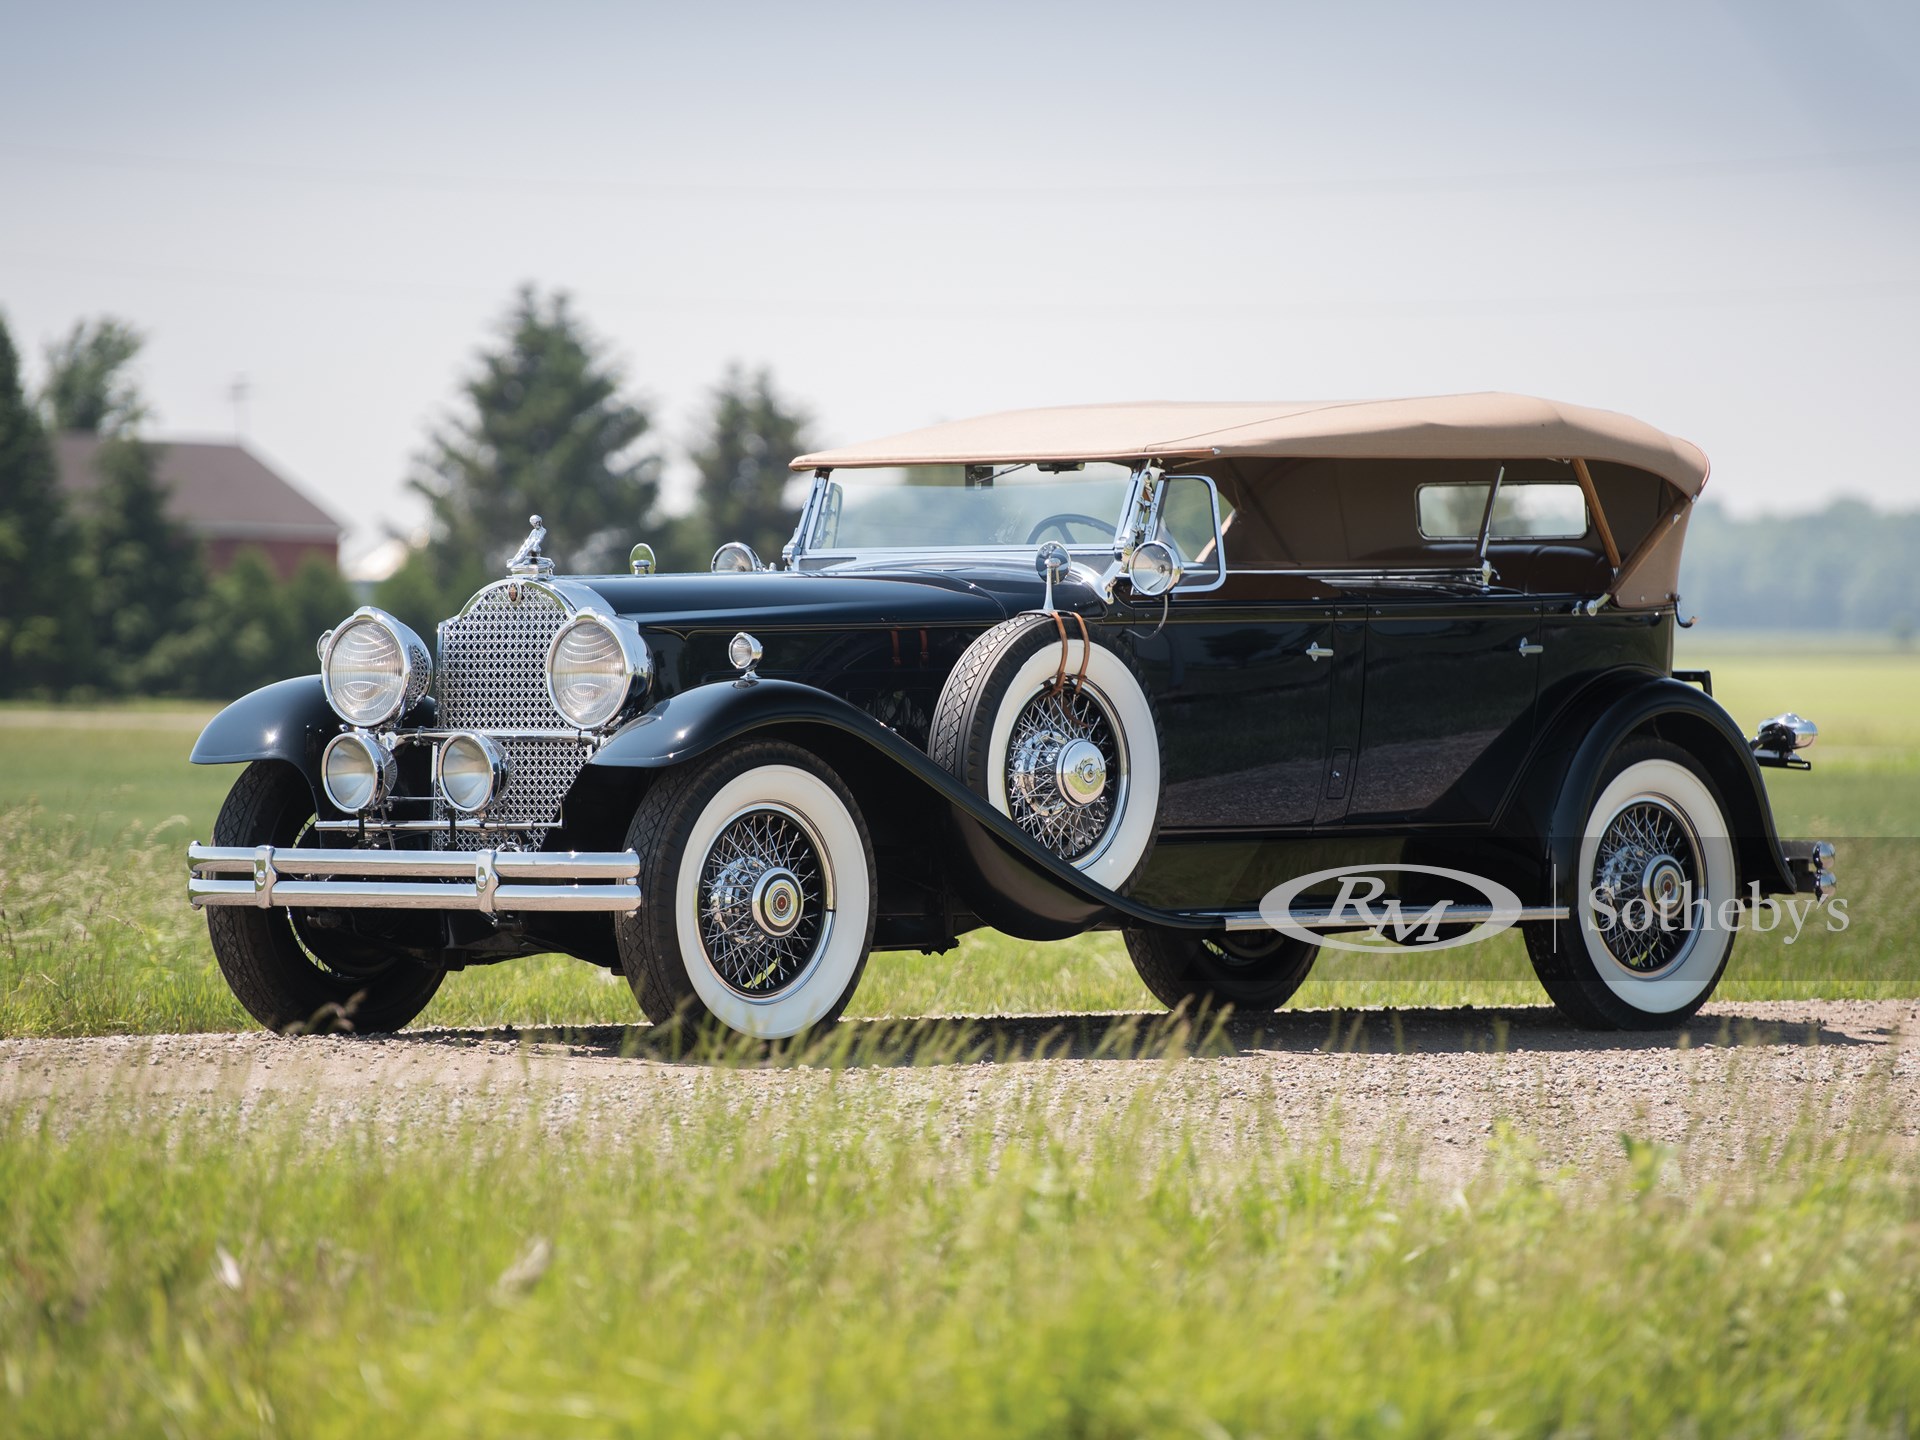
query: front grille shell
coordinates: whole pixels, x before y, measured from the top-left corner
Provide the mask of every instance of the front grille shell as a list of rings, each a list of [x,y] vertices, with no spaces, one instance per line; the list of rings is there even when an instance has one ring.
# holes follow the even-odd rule
[[[539,828],[559,820],[562,802],[592,753],[586,737],[553,733],[571,729],[550,700],[544,662],[555,634],[582,606],[555,583],[519,578],[490,585],[476,595],[461,614],[440,624],[435,682],[440,728],[475,731],[493,737],[508,755],[511,774],[501,794],[485,811],[483,829],[460,829],[452,837],[440,832],[436,843],[466,849],[498,845],[501,831],[532,830],[529,839],[537,842]],[[451,811],[436,794],[432,813],[438,822],[451,819]],[[547,736],[526,736],[515,731],[547,731]]]

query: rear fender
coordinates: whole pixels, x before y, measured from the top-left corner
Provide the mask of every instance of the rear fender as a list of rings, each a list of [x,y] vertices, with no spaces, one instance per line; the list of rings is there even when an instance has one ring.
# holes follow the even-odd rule
[[[745,738],[788,738],[833,758],[844,777],[853,761],[870,767],[863,783],[853,787],[892,806],[909,807],[930,821],[926,838],[942,847],[945,871],[972,912],[989,925],[1022,939],[1051,940],[1126,920],[1198,931],[1210,928],[1205,921],[1145,906],[1105,889],[1050,852],[898,734],[846,700],[809,686],[780,679],[712,683],[671,696],[611,738],[589,762],[589,767],[663,768],[685,763],[724,744]]]
[[[1738,726],[1720,705],[1697,688],[1668,677],[1641,675],[1611,677],[1586,690],[1560,713],[1536,755],[1519,804],[1546,839],[1560,903],[1575,903],[1581,839],[1606,766],[1620,746],[1635,737],[1650,736],[1674,743],[1694,757],[1710,777],[1723,802],[1730,831],[1736,838],[1740,889],[1757,882],[1762,894],[1791,893],[1796,889],[1774,822],[1764,781]]]

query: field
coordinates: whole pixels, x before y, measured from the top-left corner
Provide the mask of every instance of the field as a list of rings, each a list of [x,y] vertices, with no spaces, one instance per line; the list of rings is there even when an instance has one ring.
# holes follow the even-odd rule
[[[181,901],[184,844],[206,836],[233,771],[182,763],[207,709],[175,706],[76,714],[0,708],[0,1036],[243,1029],[249,1024],[214,969],[202,922]],[[1682,663],[1712,665],[1718,695],[1744,726],[1792,705],[1814,716],[1824,728],[1812,773],[1770,772],[1770,789],[1781,832],[1841,841],[1839,866],[1853,918],[1846,935],[1743,937],[1722,993],[1735,999],[1907,994],[1920,977],[1909,962],[1904,908],[1878,904],[1920,861],[1920,655],[1808,649],[1780,654],[1780,646],[1683,653]],[[987,934],[968,937],[957,955],[874,957],[850,1015],[1006,1014],[1150,1009],[1117,936],[1099,935],[1043,946]],[[637,1015],[625,982],[577,962],[555,958],[473,970],[451,976],[421,1023],[439,1025],[625,1023]],[[1325,958],[1295,1003],[1304,1006],[1537,1003],[1539,995],[1516,936],[1507,936],[1446,958],[1444,973],[1357,957]]]
[[[291,1041],[254,1033],[227,994],[181,892],[183,844],[205,832],[231,774],[182,763],[204,709],[0,714],[0,1431],[34,1434],[838,1434],[1907,1434],[1919,1412],[1920,1256],[1920,1008],[1908,921],[1920,799],[1920,659],[1904,654],[1727,649],[1690,654],[1743,725],[1790,705],[1822,723],[1815,771],[1769,779],[1783,832],[1834,837],[1854,921],[1845,935],[1743,936],[1717,1014],[1680,1039],[1571,1035],[1534,1008],[1541,998],[1508,936],[1440,975],[1327,963],[1280,1021],[1180,1024],[1074,1014],[1151,1008],[1113,936],[1043,946],[978,935],[948,958],[875,957],[854,1016],[1057,1017],[853,1025],[804,1054],[723,1046],[686,1055],[647,1036],[623,981],[557,958],[450,976],[415,1039]]]
[[[1827,1128],[1810,1115],[1733,1169],[1630,1129],[1599,1165],[1547,1167],[1525,1118],[1495,1125],[1476,1176],[1447,1184],[1390,1151],[1350,1153],[1271,1123],[1272,1090],[1242,1091],[1208,1062],[1143,1059],[1144,1078],[1104,1104],[1061,1111],[1044,1065],[1003,1065],[973,1079],[993,1110],[966,1110],[959,1085],[897,1094],[863,1068],[826,1069],[759,1110],[738,1103],[748,1075],[713,1066],[659,1083],[660,1103],[626,1110],[616,1132],[573,1119],[534,1064],[515,1089],[525,1114],[315,1117],[305,1099],[140,1111],[136,1086],[106,1095],[114,1112],[0,1122],[0,1353],[12,1435],[856,1435],[860,1436],[1908,1434],[1920,1392],[1920,1168],[1885,1142],[1906,1102],[1869,1089]]]

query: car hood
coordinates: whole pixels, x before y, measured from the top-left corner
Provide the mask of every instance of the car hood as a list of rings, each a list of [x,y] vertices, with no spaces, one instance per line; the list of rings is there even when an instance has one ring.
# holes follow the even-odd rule
[[[1038,603],[1041,587],[1030,577],[926,571],[851,574],[767,571],[754,573],[568,577],[598,593],[611,610],[649,629],[685,632],[731,627],[796,628],[890,627],[947,624],[991,624]]]

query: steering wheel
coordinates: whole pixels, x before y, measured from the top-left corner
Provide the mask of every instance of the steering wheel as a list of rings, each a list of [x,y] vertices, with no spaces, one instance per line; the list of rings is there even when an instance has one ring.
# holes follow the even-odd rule
[[[1027,537],[1026,544],[1036,544],[1049,528],[1058,528],[1062,542],[1070,544],[1074,541],[1067,526],[1073,524],[1082,524],[1093,527],[1097,531],[1111,533],[1113,526],[1111,521],[1075,512],[1061,512],[1046,516],[1034,526]]]

